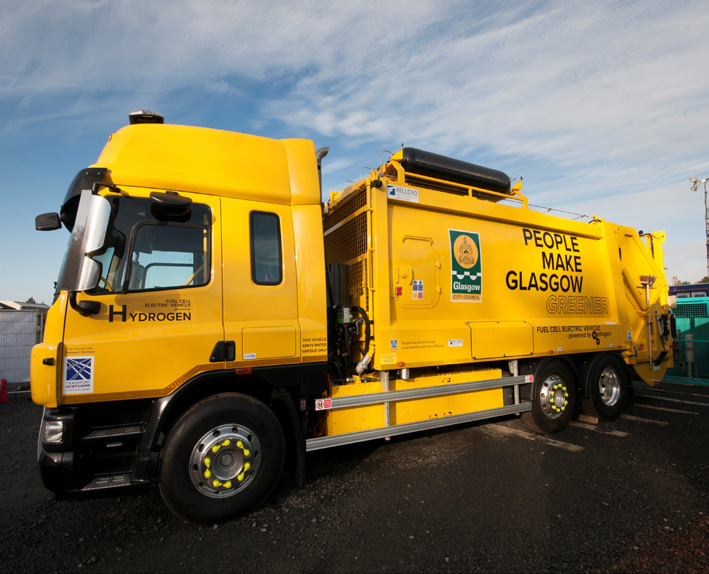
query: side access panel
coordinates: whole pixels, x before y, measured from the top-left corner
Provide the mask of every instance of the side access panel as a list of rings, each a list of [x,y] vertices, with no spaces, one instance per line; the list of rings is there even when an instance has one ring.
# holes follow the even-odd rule
[[[472,355],[475,360],[492,359],[503,359],[509,357],[531,356],[534,352],[534,330],[532,325],[525,321],[489,321],[485,322],[467,322],[471,332]]]

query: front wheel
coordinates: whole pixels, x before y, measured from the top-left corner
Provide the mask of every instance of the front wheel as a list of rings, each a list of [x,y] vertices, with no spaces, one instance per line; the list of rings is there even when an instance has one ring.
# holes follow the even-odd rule
[[[532,410],[522,414],[522,420],[529,429],[542,434],[556,433],[564,429],[572,418],[576,405],[576,385],[572,372],[563,362],[556,360],[549,363],[535,375],[535,380],[533,384]]]
[[[586,387],[589,396],[582,400],[581,409],[584,414],[597,417],[605,421],[613,421],[619,417],[628,400],[630,389],[629,379],[626,367],[622,360],[615,355],[596,355],[589,366],[587,372]]]
[[[161,456],[159,477],[161,494],[168,507],[179,517],[192,523],[213,523],[236,517],[253,509],[266,499],[278,482],[283,467],[285,443],[279,421],[268,407],[252,397],[235,393],[223,393],[208,398],[196,404],[179,419],[167,437]]]

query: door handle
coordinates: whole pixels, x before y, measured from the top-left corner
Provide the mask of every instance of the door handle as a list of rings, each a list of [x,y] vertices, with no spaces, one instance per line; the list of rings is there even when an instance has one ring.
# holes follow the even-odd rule
[[[234,361],[236,357],[236,351],[235,353],[236,346],[234,341],[220,341],[216,343],[209,360],[211,362]]]

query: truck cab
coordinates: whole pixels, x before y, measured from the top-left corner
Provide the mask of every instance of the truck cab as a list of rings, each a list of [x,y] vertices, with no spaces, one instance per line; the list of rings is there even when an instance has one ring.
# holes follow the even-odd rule
[[[59,495],[70,496],[108,488],[133,489],[144,487],[157,464],[156,447],[188,406],[223,392],[257,397],[290,428],[302,427],[299,397],[320,396],[326,386],[327,341],[325,272],[320,191],[315,148],[310,140],[275,140],[228,132],[150,122],[130,124],[111,136],[96,164],[80,171],[69,188],[60,212],[38,217],[38,228],[64,227],[71,232],[43,342],[32,354],[32,397],[46,409],[38,450],[44,484]]]

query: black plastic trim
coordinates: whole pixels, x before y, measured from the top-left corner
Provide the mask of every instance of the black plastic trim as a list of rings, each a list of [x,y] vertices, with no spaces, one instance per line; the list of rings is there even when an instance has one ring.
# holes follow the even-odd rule
[[[220,341],[215,344],[215,346],[210,356],[209,362],[213,362],[235,361],[236,346],[234,341]]]
[[[96,167],[89,167],[81,170],[75,177],[68,189],[61,207],[60,216],[61,220],[69,231],[73,230],[75,220],[81,193],[84,190],[93,190],[95,183],[100,182],[108,172],[108,168]]]
[[[101,303],[97,301],[87,300],[77,301],[77,291],[72,291],[69,298],[70,305],[73,310],[85,317],[99,313],[101,309]]]
[[[252,380],[256,379],[266,383],[269,395],[275,391],[280,393],[287,392],[291,397],[320,396],[327,388],[327,362],[319,363],[266,367],[255,367],[248,377]],[[174,393],[156,400],[146,419],[144,434],[139,449],[138,457],[146,460],[150,458],[150,453],[156,449],[160,434],[164,429],[166,420],[170,418],[174,405],[178,404],[182,396],[189,392],[197,385],[203,385],[211,379],[227,377],[232,378],[234,382],[232,390],[237,392],[241,389],[239,383],[240,377],[235,374],[233,369],[206,372],[199,374],[179,387]],[[294,415],[298,417],[295,405],[300,402],[293,399],[291,403]]]
[[[74,459],[73,455],[74,437],[74,410],[58,409],[45,409],[39,432],[38,443],[38,463],[42,482],[47,489],[60,496],[74,489]],[[61,422],[63,426],[63,442],[58,444],[48,443],[43,442],[45,424],[48,422]]]

